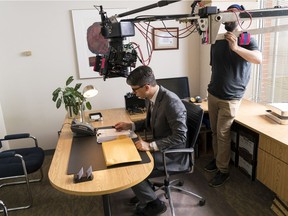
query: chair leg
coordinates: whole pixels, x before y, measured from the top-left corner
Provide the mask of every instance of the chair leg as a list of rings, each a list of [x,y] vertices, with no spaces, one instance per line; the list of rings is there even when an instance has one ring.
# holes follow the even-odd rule
[[[33,203],[32,192],[31,193],[30,183],[43,181],[42,180],[43,178],[43,171],[41,167],[40,170],[40,175],[41,175],[39,179],[35,179],[29,180],[26,168],[25,162],[22,157],[21,155],[17,155],[17,157],[20,157],[22,162],[23,169],[24,175],[17,176],[4,178],[0,179],[0,180],[4,180],[18,178],[23,178],[26,180],[14,182],[4,183],[0,185],[0,188],[5,186],[9,186],[21,184],[26,184],[27,191],[28,195],[28,205],[18,207],[10,208],[6,209],[9,211],[14,211],[23,209],[27,209],[31,207]]]
[[[14,211],[23,209],[27,209],[31,207],[33,203],[32,193],[31,190],[29,180],[27,175],[22,175],[24,176],[17,176],[17,178],[25,178],[25,181],[20,181],[16,182],[6,183],[1,185],[0,188],[6,186],[10,186],[18,184],[22,184],[25,183],[26,185],[28,200],[28,204],[24,206],[9,208],[7,208],[7,211]]]
[[[7,208],[4,203],[0,200],[0,205],[2,209],[0,212],[3,212],[4,214],[4,216],[8,216],[8,212]]]
[[[172,185],[174,186],[172,186],[170,187],[179,191],[182,191],[188,194],[198,198],[199,200],[200,198],[199,205],[201,206],[205,205],[205,199],[201,196],[197,194],[187,190],[177,186]]]
[[[171,190],[169,185],[165,187],[165,193],[168,199],[170,207],[171,213],[172,216],[175,216],[175,211],[172,198],[171,194]]]

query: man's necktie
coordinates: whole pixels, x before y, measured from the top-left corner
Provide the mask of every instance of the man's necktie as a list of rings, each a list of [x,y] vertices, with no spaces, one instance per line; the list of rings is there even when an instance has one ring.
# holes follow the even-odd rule
[[[150,118],[149,120],[150,124],[151,129],[152,127],[152,116],[154,103],[151,101],[150,102],[149,106]]]

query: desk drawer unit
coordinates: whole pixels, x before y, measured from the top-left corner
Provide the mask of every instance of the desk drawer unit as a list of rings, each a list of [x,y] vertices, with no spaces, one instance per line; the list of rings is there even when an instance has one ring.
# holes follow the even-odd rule
[[[258,134],[252,131],[245,128],[245,131],[244,128],[239,130],[239,138],[238,151],[239,157],[238,164],[239,168],[249,175],[253,181],[256,179],[256,174],[257,156],[257,152],[259,136]]]
[[[288,203],[288,183],[287,185],[288,179],[288,146],[273,139],[265,135],[261,134],[259,140],[258,158],[257,175],[257,179],[269,188],[274,192],[282,199]]]
[[[235,122],[232,126],[231,131],[231,159],[234,163],[236,167],[237,167],[251,178],[253,182],[256,178],[257,154],[258,143],[259,139],[259,134],[255,132],[236,123]]]

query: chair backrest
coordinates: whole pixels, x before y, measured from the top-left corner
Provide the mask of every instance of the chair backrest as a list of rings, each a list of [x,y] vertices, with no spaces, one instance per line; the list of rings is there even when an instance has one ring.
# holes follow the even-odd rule
[[[204,113],[203,109],[198,105],[192,103],[185,100],[182,100],[183,103],[186,108],[187,112],[187,126],[188,130],[187,135],[187,148],[194,148],[195,145],[199,134],[202,123],[202,121]]]

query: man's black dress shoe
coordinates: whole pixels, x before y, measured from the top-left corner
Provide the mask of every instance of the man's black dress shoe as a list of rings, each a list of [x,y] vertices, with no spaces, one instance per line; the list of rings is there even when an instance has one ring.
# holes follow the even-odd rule
[[[167,208],[164,202],[157,198],[157,199],[148,203],[147,204],[144,208],[136,208],[136,215],[139,216],[155,216],[159,215],[163,213],[167,210]]]

